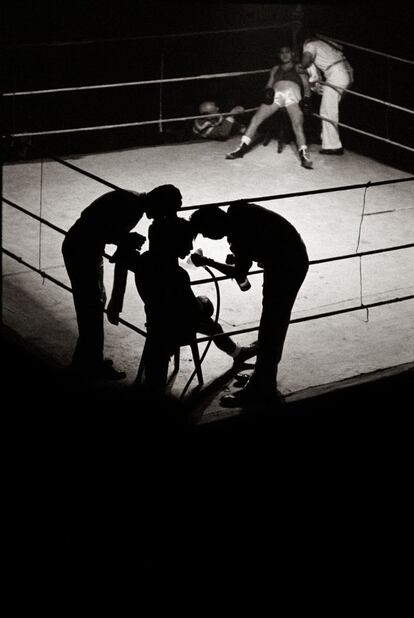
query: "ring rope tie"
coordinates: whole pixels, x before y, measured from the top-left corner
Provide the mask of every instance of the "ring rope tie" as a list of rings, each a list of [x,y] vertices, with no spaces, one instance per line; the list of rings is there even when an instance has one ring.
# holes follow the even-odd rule
[[[41,263],[42,241],[42,224],[43,220],[42,216],[43,198],[43,172],[44,174],[43,157],[40,164],[40,176],[39,199],[39,224],[38,247],[38,263],[39,271],[41,271]],[[43,282],[44,284],[44,277]]]
[[[357,247],[355,253],[358,254],[358,251],[360,242],[362,227],[365,211],[366,201],[366,197],[367,191],[371,184],[369,180],[364,191],[363,198],[363,204],[360,221],[358,233]],[[359,255],[359,273],[360,281],[359,279],[360,287],[360,303],[363,307],[363,283],[362,260],[362,255]],[[366,322],[370,321],[369,320],[369,314],[367,308],[367,317]]]

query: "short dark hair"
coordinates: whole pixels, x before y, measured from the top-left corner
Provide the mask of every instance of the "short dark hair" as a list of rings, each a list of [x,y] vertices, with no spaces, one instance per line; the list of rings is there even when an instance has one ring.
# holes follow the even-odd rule
[[[190,222],[192,226],[196,236],[198,232],[206,226],[214,225],[216,222],[220,224],[223,220],[226,215],[225,211],[221,210],[218,206],[207,206],[205,207],[201,207],[194,211],[190,217]]]
[[[192,229],[189,220],[176,216],[174,217],[154,220],[148,231],[149,246],[151,251],[169,251],[181,246],[184,243],[193,238]]]
[[[172,184],[165,184],[156,187],[145,195],[147,201],[145,210],[148,217],[153,218],[160,218],[174,214],[181,209],[182,203],[182,196],[180,190]]]

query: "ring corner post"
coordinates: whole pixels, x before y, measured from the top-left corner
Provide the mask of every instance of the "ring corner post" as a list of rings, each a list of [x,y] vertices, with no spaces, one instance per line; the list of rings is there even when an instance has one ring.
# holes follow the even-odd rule
[[[292,11],[292,45],[293,49],[297,51],[298,47],[299,35],[302,31],[303,25],[303,21],[304,13],[301,4],[296,4]]]

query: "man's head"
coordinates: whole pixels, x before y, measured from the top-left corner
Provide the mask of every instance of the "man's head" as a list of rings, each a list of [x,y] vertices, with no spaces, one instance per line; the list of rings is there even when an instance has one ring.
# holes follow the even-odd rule
[[[203,101],[199,106],[199,113],[203,115],[213,115],[219,113],[219,108],[214,101]]]
[[[199,233],[206,237],[213,239],[220,239],[227,235],[227,216],[226,212],[215,206],[207,206],[194,211],[190,218],[190,223],[193,230],[194,237],[196,237]]]
[[[150,252],[157,253],[167,258],[179,258],[183,259],[192,251],[193,245],[193,232],[190,223],[185,219],[178,217],[174,217],[154,222],[149,229]]]
[[[146,194],[146,200],[145,211],[148,218],[155,219],[173,215],[182,207],[182,197],[178,188],[171,184],[165,184],[157,187]]]
[[[281,46],[278,53],[280,59],[282,64],[287,64],[293,61],[294,59],[294,53],[291,47],[287,46]]]

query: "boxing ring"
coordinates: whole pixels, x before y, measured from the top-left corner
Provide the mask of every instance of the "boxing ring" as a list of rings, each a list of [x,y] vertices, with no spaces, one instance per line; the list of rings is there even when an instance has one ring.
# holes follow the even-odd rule
[[[187,218],[196,207],[225,206],[239,199],[247,199],[281,214],[297,228],[309,249],[310,269],[297,298],[279,369],[278,388],[287,402],[321,387],[330,387],[390,368],[413,367],[414,333],[412,318],[414,307],[414,228],[413,175],[346,148],[347,132],[412,157],[413,147],[392,137],[395,122],[388,113],[400,113],[412,121],[413,109],[350,89],[342,104],[341,113],[352,97],[386,111],[384,135],[339,121],[347,152],[341,157],[322,157],[317,144],[309,144],[315,170],[308,172],[299,167],[293,146],[276,155],[276,146],[255,147],[244,159],[225,161],[224,154],[236,145],[237,137],[223,142],[181,140],[159,144],[140,143],[108,151],[56,156],[53,147],[62,136],[75,145],[75,137],[84,134],[110,135],[111,130],[143,128],[163,135],[170,126],[178,127],[194,120],[196,114],[168,115],[170,100],[181,87],[186,101],[189,83],[194,90],[210,81],[222,84],[245,83],[249,92],[259,91],[269,68],[204,73],[197,75],[168,77],[163,54],[158,77],[128,82],[3,93],[3,107],[9,120],[3,139],[4,155],[2,197],[2,323],[16,331],[31,345],[63,367],[69,364],[77,336],[76,316],[60,249],[64,234],[88,204],[112,187],[145,192],[162,183],[176,184],[183,196],[182,216]],[[128,101],[130,89],[155,89],[158,117],[128,122],[43,129],[34,115],[32,127],[20,129],[18,116],[26,101],[50,100],[57,107],[62,98],[117,91],[121,101]],[[127,372],[126,387],[134,381],[145,339],[145,312],[130,273],[120,326],[116,327],[105,321],[105,355],[113,358],[116,365]],[[220,324],[241,345],[254,341],[261,309],[261,269],[250,271],[251,290],[244,293],[227,277],[216,276],[220,289]],[[231,359],[210,345],[202,364],[206,391],[231,366]],[[196,294],[205,294],[216,304],[215,282],[203,271],[183,261],[181,265],[187,268]],[[182,348],[180,370],[170,387],[173,395],[181,396],[195,367],[188,347]],[[204,254],[223,262],[228,251],[227,242],[198,237],[193,247],[202,249]],[[238,412],[220,408],[210,393],[201,404],[203,421]],[[113,265],[105,260],[105,283],[108,293],[112,287]],[[272,27],[276,30],[290,28],[293,44],[297,31],[295,23]],[[148,219],[142,219],[135,230],[147,236]],[[414,64],[409,60],[386,57],[386,62]],[[200,354],[208,343],[207,338],[199,336]],[[257,107],[248,101],[245,114],[250,115]],[[23,146],[32,158],[18,159]],[[386,56],[380,52],[363,48],[356,51]],[[116,248],[108,247],[109,256]]]

